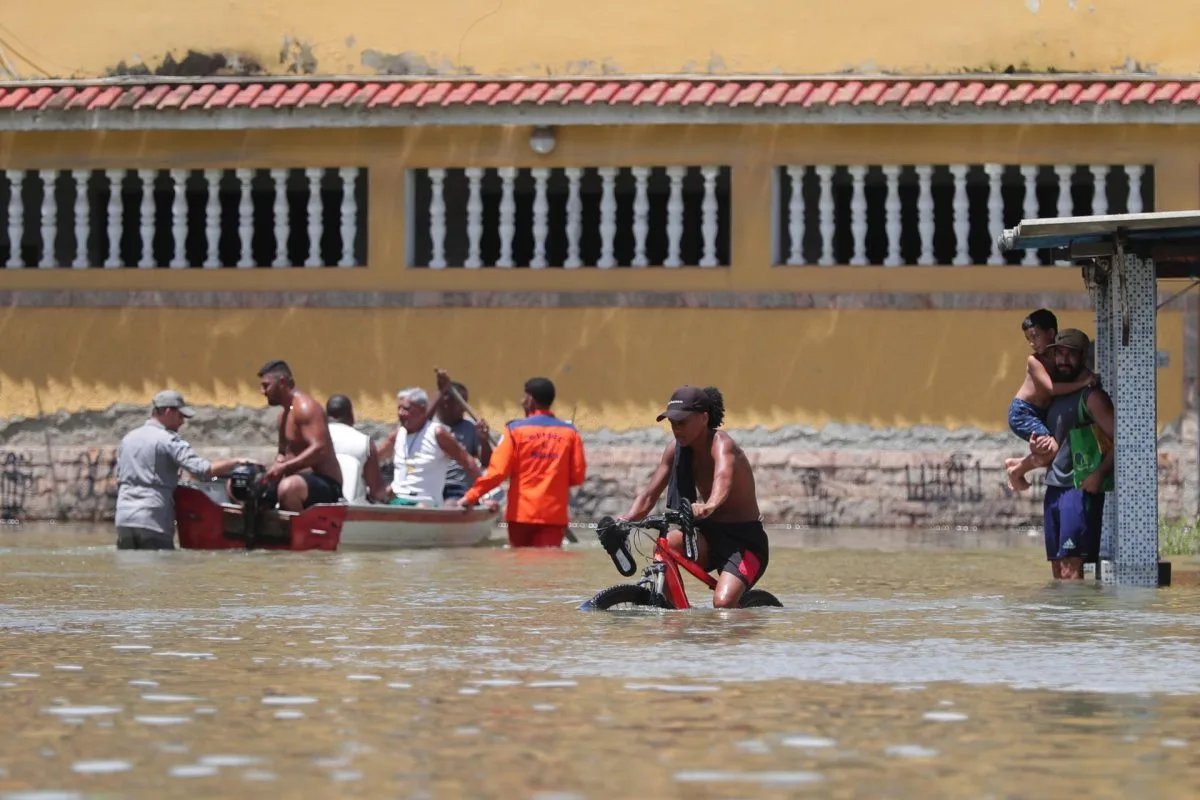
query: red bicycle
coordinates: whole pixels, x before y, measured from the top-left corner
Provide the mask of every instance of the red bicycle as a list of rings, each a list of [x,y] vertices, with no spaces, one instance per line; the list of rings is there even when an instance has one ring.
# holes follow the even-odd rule
[[[596,529],[601,543],[622,575],[628,577],[637,571],[629,545],[629,537],[634,531],[655,530],[658,534],[651,564],[643,569],[642,578],[635,584],[619,584],[603,590],[580,606],[580,610],[608,610],[623,606],[680,609],[691,608],[679,569],[681,567],[708,586],[710,590],[715,590],[718,581],[697,564],[698,544],[690,503],[684,498],[679,511],[667,510],[661,515],[648,517],[638,522],[619,522],[608,516],[600,520]],[[740,607],[782,607],[782,603],[768,591],[750,588],[740,598]],[[676,525],[682,531],[685,553],[683,557],[669,546],[667,535],[671,525]]]

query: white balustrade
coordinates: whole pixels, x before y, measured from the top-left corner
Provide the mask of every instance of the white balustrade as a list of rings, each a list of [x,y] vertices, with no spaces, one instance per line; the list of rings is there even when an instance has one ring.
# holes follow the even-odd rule
[[[152,268],[157,266],[153,250],[156,216],[153,184],[157,171],[149,169],[140,169],[136,172],[141,180],[140,231],[142,254],[138,264],[139,268]]]
[[[172,230],[174,249],[173,257],[168,265],[172,268],[185,268],[189,265],[186,252],[186,246],[188,219],[187,215],[188,207],[186,195],[186,182],[189,171],[181,169],[171,169],[170,174],[173,183]]]
[[[6,221],[8,253],[0,252],[5,268],[25,268],[24,245],[36,237],[40,245],[36,265],[41,268],[114,269],[129,266],[147,269],[158,267],[156,243],[170,237],[170,253],[165,264],[173,269],[222,267],[221,244],[225,229],[221,183],[226,170],[207,168],[199,172],[204,181],[192,183],[193,170],[186,168],[157,169],[145,167],[136,169],[137,203],[125,196],[128,169],[41,169],[29,174],[18,169],[0,172],[0,186],[7,190]],[[238,267],[254,267],[254,236],[266,234],[274,244],[273,267],[290,266],[290,203],[286,185],[294,170],[240,168],[233,170],[240,190],[237,206]],[[324,201],[322,186],[325,168],[303,168],[307,181],[306,267],[323,267]],[[340,265],[352,266],[358,263],[355,247],[359,211],[355,191],[359,168],[343,168],[338,171],[343,185]],[[273,211],[269,233],[255,219],[254,177],[260,173],[272,179],[271,199]],[[123,255],[127,205],[133,205],[137,214],[137,254],[129,264]],[[169,182],[170,212],[160,211],[154,189],[158,181]],[[189,247],[196,239],[192,209],[203,207],[203,247]],[[40,193],[36,219],[26,213],[25,189]],[[68,233],[64,213],[69,214],[72,245],[58,243]],[[72,189],[58,193],[59,183]],[[93,195],[92,186],[105,188]]]
[[[206,257],[203,263],[204,268],[212,269],[221,267],[219,248],[221,233],[221,209],[219,197],[219,190],[222,171],[214,169],[204,169],[207,193],[205,208],[205,223]]]
[[[240,257],[237,263],[237,268],[251,268],[256,266],[253,254],[254,210],[252,199],[252,185],[253,171],[245,168],[238,168],[235,173],[239,183],[239,202],[238,206],[239,222],[238,226],[240,249]]]
[[[887,255],[883,264],[891,268],[903,264],[901,253],[900,242],[902,227],[901,211],[902,207],[899,190],[899,180],[901,167],[893,165],[886,165],[882,168],[885,178],[885,185],[887,193],[885,204],[885,230],[888,246]]]
[[[787,227],[790,246],[786,263],[790,265],[800,265],[805,263],[803,249],[805,230],[804,201],[803,194],[803,179],[807,168],[798,166],[787,167],[790,184],[790,196],[788,206],[788,222]]]
[[[860,165],[853,165],[848,168],[852,185],[852,191],[850,204],[851,218],[850,228],[853,246],[850,261],[850,265],[863,265],[867,264],[866,253],[866,245],[867,225],[866,216],[867,210],[864,183],[867,167]]]
[[[124,265],[121,253],[121,243],[124,222],[123,217],[123,183],[127,170],[119,169],[110,169],[105,172],[108,182],[109,196],[106,210],[107,218],[108,254],[104,264],[105,268],[118,268]]]
[[[546,168],[534,168],[532,172],[535,184],[533,208],[533,254],[530,264],[531,268],[543,268],[547,266],[546,251],[546,238],[548,234],[548,217],[549,207],[546,195],[548,181],[550,170]]]
[[[989,191],[987,211],[988,231],[1000,231],[1004,229],[1004,215],[1003,200],[1001,191],[1004,168],[1001,164],[990,163],[984,165],[984,172],[988,179]],[[988,265],[1001,265],[1005,263],[1004,258],[999,249],[998,235],[991,237],[988,261]]]
[[[1094,188],[1092,202],[1092,215],[1108,215],[1107,184],[1110,167],[1106,165],[1093,165],[1089,168],[1093,176]]]
[[[1128,178],[1127,213],[1143,213],[1142,188],[1142,179],[1144,172],[1144,168],[1140,165],[1132,165],[1124,167]]]
[[[498,169],[502,191],[499,209],[499,220],[500,256],[495,265],[502,268],[509,268],[514,266],[512,251],[512,245],[515,232],[515,183],[516,169],[509,167]]]
[[[1044,216],[1038,197],[1039,186],[1048,187],[1052,177],[1056,200],[1052,216],[1073,216],[1089,205],[1095,214],[1122,212],[1137,213],[1143,210],[1142,187],[1148,168],[1142,165],[1055,165],[1044,171],[1039,165],[939,164],[879,165],[884,181],[869,180],[871,165],[846,165],[846,182],[838,176],[838,165],[782,166],[776,170],[776,179],[787,188],[776,195],[786,199],[775,251],[781,264],[807,265],[803,244],[808,210],[802,185],[809,168],[815,173],[819,188],[816,215],[820,231],[821,247],[815,263],[826,266],[834,263],[833,241],[849,239],[848,265],[868,264],[867,252],[883,254],[878,263],[891,268],[908,262],[926,266],[937,263],[933,242],[954,239],[954,249],[947,263],[962,266],[974,264],[969,242],[985,233],[990,244],[984,261],[991,266],[1007,263],[995,242],[999,232],[1016,217],[1027,219]],[[835,192],[850,200],[848,219],[835,217]],[[1120,183],[1110,179],[1114,170],[1124,173],[1129,183],[1123,197],[1116,196]],[[1007,194],[1008,181],[1018,176],[1023,187],[1020,200]],[[1021,264],[1041,265],[1041,253],[1032,249],[1023,254]],[[967,193],[981,174],[986,181],[986,196]],[[901,251],[901,241],[916,241],[920,248],[905,259]],[[1011,206],[1019,202],[1019,212]]]
[[[22,253],[24,226],[24,206],[22,193],[25,176],[25,172],[18,170],[6,170],[5,175],[9,183],[8,224],[8,236],[10,251],[6,264],[6,268],[22,268],[24,264]]]
[[[649,214],[648,183],[651,170],[646,167],[633,167],[631,170],[635,183],[633,210],[634,254],[630,265],[640,268],[648,266],[649,262],[646,250],[646,240],[649,230]]]
[[[1037,196],[1037,179],[1040,168],[1036,165],[1021,165],[1020,170],[1023,180],[1024,189],[1022,219],[1032,219],[1039,217],[1039,202]],[[1027,266],[1040,266],[1038,251],[1030,249],[1025,251],[1021,264]]]
[[[833,241],[835,228],[834,209],[832,190],[834,167],[826,165],[818,165],[815,170],[820,190],[818,209],[819,228],[822,246],[820,259],[818,263],[822,265],[830,265],[834,264]]]
[[[953,265],[968,265],[972,263],[969,251],[969,237],[970,219],[969,200],[966,190],[966,181],[968,166],[963,164],[955,164],[950,166],[950,171],[953,178],[954,191],[953,200],[953,223],[956,247]]]
[[[666,170],[670,183],[670,191],[667,206],[667,221],[668,255],[663,264],[668,267],[678,267],[682,265],[681,254],[681,239],[683,231],[683,181],[687,168],[679,166],[670,166]]]
[[[563,265],[568,268],[576,268],[582,266],[580,243],[580,239],[582,231],[582,213],[583,207],[581,195],[581,186],[582,170],[578,168],[566,168],[565,172],[568,182],[567,215],[566,225],[567,243],[567,256]]]
[[[616,265],[614,254],[614,238],[616,230],[616,204],[614,191],[617,169],[612,167],[603,167],[598,170],[602,180],[602,193],[600,207],[601,254],[597,264],[600,268],[610,268]]]
[[[718,265],[718,260],[716,250],[716,241],[718,230],[718,203],[716,193],[716,181],[718,173],[718,167],[707,166],[700,169],[704,180],[704,194],[702,204],[702,220],[701,229],[703,240],[703,254],[700,261],[700,267],[714,267]]]
[[[467,210],[468,255],[464,265],[468,268],[478,268],[482,266],[481,253],[481,241],[484,229],[482,216],[483,208],[481,186],[484,170],[480,168],[469,168],[465,170],[468,179],[469,193]]]
[[[38,174],[40,179],[43,192],[42,204],[40,209],[42,250],[39,264],[39,268],[50,268],[58,266],[56,255],[57,221],[57,202],[55,194],[57,172],[53,170],[40,170]]]
[[[88,180],[90,176],[90,171],[77,169],[71,172],[75,182],[74,221],[74,227],[76,250],[76,255],[72,265],[75,269],[85,269],[90,266],[89,262],[88,243],[90,232],[90,209],[88,193]]]
[[[289,205],[287,194],[286,183],[289,172],[285,169],[271,169],[270,173],[274,186],[273,218],[276,250],[276,254],[271,267],[278,268],[290,266],[288,243],[290,234]]]
[[[933,239],[934,235],[934,207],[932,193],[932,167],[928,165],[917,165],[916,170],[919,192],[917,207],[918,227],[921,249],[917,264],[924,265],[934,265]]]
[[[338,267],[352,267],[357,263],[356,254],[356,246],[358,215],[357,198],[357,183],[359,179],[360,169],[355,167],[344,167],[339,169],[339,175],[342,185],[342,196],[340,226],[342,254],[338,262]]]
[[[447,264],[445,257],[446,218],[445,208],[444,191],[445,169],[430,169],[428,173],[430,180],[431,193],[429,209],[430,219],[429,231],[431,239],[432,255],[430,260],[429,267],[436,269],[444,268]]]
[[[309,251],[304,266],[308,268],[314,268],[323,266],[321,247],[324,227],[323,218],[323,199],[321,193],[321,183],[325,172],[324,168],[306,168],[305,173],[308,183],[309,198],[306,210]]]

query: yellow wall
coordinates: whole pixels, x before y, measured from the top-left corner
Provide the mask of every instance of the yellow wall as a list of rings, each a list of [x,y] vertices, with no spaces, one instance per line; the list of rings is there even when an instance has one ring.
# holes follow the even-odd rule
[[[0,416],[107,407],[116,402],[144,403],[163,386],[178,387],[192,403],[217,406],[262,405],[254,373],[268,359],[285,357],[296,371],[298,384],[323,401],[333,392],[350,395],[361,419],[393,419],[395,391],[413,384],[432,388],[432,367],[440,364],[470,387],[472,404],[496,422],[517,415],[522,382],[535,374],[550,377],[559,388],[559,414],[573,417],[582,429],[647,427],[677,384],[715,384],[726,393],[730,426],[855,423],[886,427],[922,424],[1004,430],[1008,403],[1023,379],[1026,350],[1019,326],[1022,312],[796,311],[597,309],[582,310],[450,309],[378,310],[111,310],[10,308],[0,313],[0,340],[6,343],[0,367]],[[1173,369],[1160,371],[1159,415],[1165,422],[1181,414],[1182,319],[1177,313],[1160,316],[1160,346],[1170,352]],[[1059,324],[1093,331],[1088,312],[1063,312]]]
[[[361,0],[349,3],[297,3],[286,0],[232,0],[222,3],[163,3],[159,0],[112,0],[102,3],[71,0],[6,3],[1,35],[10,60],[24,77],[104,74],[122,62],[157,67],[168,52],[180,59],[188,49],[253,58],[267,71],[310,70],[323,74],[374,73],[382,68],[446,74],[525,75],[710,72],[771,73],[877,72],[932,73],[1005,70],[1116,71],[1153,68],[1160,74],[1180,74],[1200,70],[1200,27],[1195,25],[1194,5],[1166,0],[1016,0],[968,3],[957,0],[911,0],[901,3],[872,0],[762,0],[749,6],[739,0],[461,0],[452,3],[415,0]]]
[[[0,270],[0,291],[37,289],[225,291],[695,291],[865,293],[1083,293],[1079,270],[1000,267],[776,267],[771,264],[771,170],[782,164],[925,163],[1154,164],[1157,209],[1200,208],[1200,140],[1190,126],[753,126],[602,126],[561,129],[556,152],[542,160],[528,150],[528,129],[481,128],[267,132],[0,134],[0,169],[363,165],[370,169],[370,249],[367,268],[305,270]],[[257,404],[254,373],[266,358],[287,357],[318,396],[349,392],[366,416],[388,420],[395,390],[429,378],[434,364],[444,364],[467,383],[490,417],[514,415],[519,385],[532,374],[547,374],[561,385],[565,415],[577,404],[582,428],[653,425],[653,411],[679,382],[714,382],[728,391],[732,425],[861,422],[884,426],[922,423],[1002,430],[1008,401],[1020,383],[1023,348],[1018,323],[1027,311],[763,311],[595,309],[582,310],[118,310],[0,309],[0,417],[108,407],[112,402],[141,402],[162,385],[177,384],[198,404]],[[732,165],[732,265],[723,269],[431,270],[405,267],[405,169],[418,166],[657,165],[674,163]],[[1160,371],[1159,420],[1173,421],[1183,410],[1183,329],[1178,311],[1162,312],[1158,347],[1171,353],[1170,367]],[[1061,314],[1064,323],[1092,330],[1087,312]]]

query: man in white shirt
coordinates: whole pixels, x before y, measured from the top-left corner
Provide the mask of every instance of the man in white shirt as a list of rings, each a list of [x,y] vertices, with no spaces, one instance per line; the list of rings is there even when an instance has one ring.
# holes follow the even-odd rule
[[[343,476],[343,495],[351,503],[388,502],[388,493],[383,481],[378,450],[370,437],[354,428],[354,415],[351,399],[341,394],[329,397],[326,406],[326,414],[329,421],[328,425],[334,448]]]
[[[461,445],[447,426],[437,421],[429,412],[430,401],[427,393],[421,388],[409,388],[398,393],[397,413],[400,425],[388,438],[380,449],[381,458],[391,454],[395,468],[390,493],[392,505],[424,505],[437,506],[442,504],[447,471],[452,461],[460,464],[470,480],[474,481],[480,474],[478,463]]]

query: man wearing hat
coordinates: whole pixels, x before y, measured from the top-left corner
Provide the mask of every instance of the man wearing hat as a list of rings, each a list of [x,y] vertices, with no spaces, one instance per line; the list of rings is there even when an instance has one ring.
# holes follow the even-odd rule
[[[1083,563],[1098,560],[1105,485],[1106,479],[1112,474],[1114,454],[1114,417],[1112,400],[1101,387],[1084,387],[1072,394],[1055,397],[1047,412],[1046,424],[1058,446],[1058,451],[1047,468],[1045,479],[1044,514],[1044,531],[1047,557],[1055,579],[1079,579],[1083,577]],[[1077,329],[1061,330],[1049,348],[1053,352],[1055,381],[1072,382],[1090,375],[1087,366],[1091,342],[1085,333]],[[1094,426],[1099,428],[1108,445],[1100,464],[1089,474],[1076,476],[1077,460],[1071,450],[1071,431]],[[1030,450],[1041,455],[1052,452],[1046,437],[1035,437]]]
[[[746,454],[727,433],[718,430],[725,415],[723,397],[716,387],[682,386],[674,392],[657,421],[669,420],[674,438],[666,447],[660,461],[647,486],[620,520],[637,521],[647,517],[666,488],[668,508],[679,509],[683,497],[689,499],[696,522],[699,564],[708,571],[716,569],[720,574],[713,598],[714,608],[739,608],[742,595],[760,579],[768,565],[769,545],[757,501],[753,472]],[[681,532],[673,530],[669,536],[670,545],[681,554],[685,553]]]
[[[184,423],[196,414],[176,390],[164,390],[153,396],[151,417],[141,426],[125,436],[119,446],[117,456],[118,493],[116,509],[117,549],[174,549],[175,525],[173,499],[181,468],[201,478],[226,476],[239,464],[251,462],[247,459],[229,459],[210,462],[198,455],[177,433]]]

